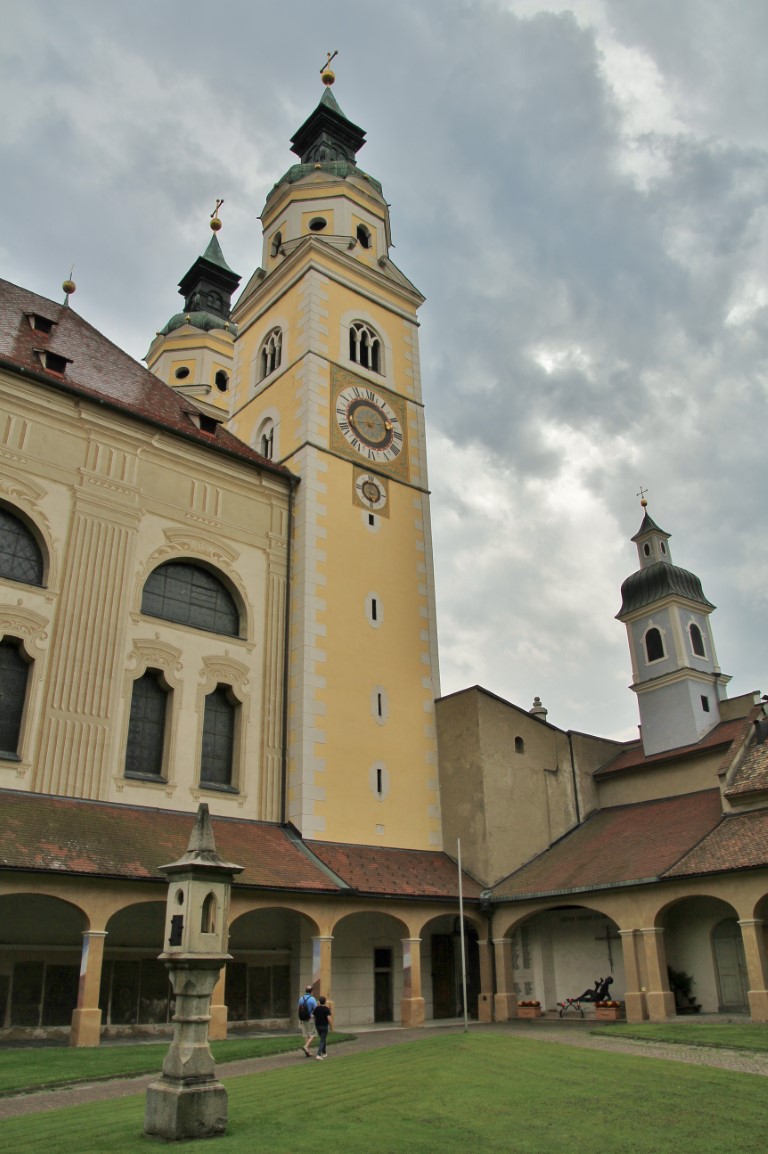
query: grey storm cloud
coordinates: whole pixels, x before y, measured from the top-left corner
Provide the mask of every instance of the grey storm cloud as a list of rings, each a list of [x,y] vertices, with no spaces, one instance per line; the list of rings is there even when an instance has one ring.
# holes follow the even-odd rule
[[[243,0],[110,3],[30,0],[7,10],[0,53],[2,200],[6,228],[0,242],[3,275],[53,297],[74,260],[78,311],[138,358],[178,305],[176,283],[207,242],[207,217],[217,196],[225,197],[221,240],[228,262],[246,278],[261,259],[260,210],[269,188],[290,165],[289,138],[320,97],[318,71],[327,50],[338,48],[336,95],[345,113],[369,133],[359,164],[379,178],[392,205],[393,259],[428,297],[421,315],[422,372],[428,427],[443,691],[478,682],[526,707],[540,693],[557,724],[614,735],[629,735],[637,719],[623,628],[615,621],[621,580],[637,565],[630,537],[640,524],[637,489],[648,486],[653,516],[671,533],[674,561],[698,573],[718,610],[714,623],[720,659],[738,693],[762,686],[768,611],[768,549],[763,531],[767,469],[762,440],[768,390],[768,131],[767,6],[760,0],[577,0],[565,5],[536,0],[332,1],[323,6],[324,45],[317,40],[317,8],[305,0],[259,6]]]

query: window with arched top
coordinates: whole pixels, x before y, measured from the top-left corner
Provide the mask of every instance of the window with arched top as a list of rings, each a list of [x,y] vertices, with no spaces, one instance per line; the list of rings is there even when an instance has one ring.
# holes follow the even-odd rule
[[[375,330],[362,321],[356,321],[351,324],[349,331],[349,357],[352,362],[374,372],[383,373],[383,363],[381,341]]]
[[[34,536],[21,519],[4,507],[0,507],[0,577],[28,584],[43,586],[44,566],[42,552]]]
[[[239,705],[229,686],[221,684],[205,697],[200,774],[200,785],[231,790],[234,786],[234,747]]]
[[[702,633],[699,627],[696,623],[690,623],[688,627],[692,651],[694,655],[702,658],[706,657],[704,642]]]
[[[211,892],[209,892],[203,902],[201,912],[201,933],[210,934],[216,932],[216,913],[217,905],[215,895]]]
[[[215,375],[214,380],[216,389],[221,392],[226,392],[229,386],[229,375],[223,370],[218,370]]]
[[[31,664],[24,653],[21,639],[7,636],[0,641],[0,758],[16,759],[19,755],[22,724]]]
[[[282,332],[281,328],[275,328],[268,335],[261,348],[260,361],[260,380],[264,379],[276,370],[280,365],[282,357]]]
[[[356,231],[356,237],[358,242],[362,248],[367,249],[371,248],[371,232],[364,224],[358,224]]]
[[[208,569],[191,562],[171,561],[158,566],[148,577],[143,590],[141,609],[147,615],[212,632],[233,636],[240,636],[240,613],[234,598],[219,577]]]
[[[147,669],[144,674],[133,683],[128,734],[126,743],[125,776],[159,781],[164,779],[164,758],[166,739],[168,706],[170,691],[161,671],[157,669]]]
[[[662,635],[660,631],[657,627],[651,627],[646,633],[644,639],[647,661],[652,662],[664,658],[665,653]]]
[[[525,749],[525,744],[523,738],[519,736],[516,736],[514,742],[515,754],[523,754]]]
[[[281,231],[277,231],[273,237],[270,249],[270,254],[273,258],[279,255],[282,244],[282,236]]]
[[[274,460],[274,438],[275,430],[273,421],[269,420],[264,422],[259,431],[258,440],[258,452],[264,457],[269,460]]]

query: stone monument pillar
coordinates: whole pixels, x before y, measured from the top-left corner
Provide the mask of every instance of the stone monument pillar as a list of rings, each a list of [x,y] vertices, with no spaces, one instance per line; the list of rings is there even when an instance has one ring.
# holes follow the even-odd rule
[[[168,1141],[218,1136],[225,1132],[227,1120],[227,1092],[215,1077],[214,1062],[208,1039],[211,999],[221,968],[228,959],[228,914],[232,877],[244,868],[222,860],[215,847],[207,804],[200,804],[187,852],[176,862],[159,868],[169,878],[165,931],[165,950],[159,957],[167,966],[175,997],[174,1036],[162,1067],[162,1076],[147,1089],[144,1135]]]

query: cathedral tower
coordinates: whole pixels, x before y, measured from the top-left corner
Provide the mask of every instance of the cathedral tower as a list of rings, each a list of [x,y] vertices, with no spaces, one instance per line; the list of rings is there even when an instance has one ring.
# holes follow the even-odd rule
[[[295,494],[290,603],[287,816],[306,837],[416,848],[439,847],[441,837],[433,702],[439,692],[429,500],[416,312],[424,298],[390,260],[390,220],[380,183],[357,166],[356,156],[366,136],[345,116],[331,92],[332,72],[324,71],[326,88],[317,107],[292,138],[292,150],[300,157],[269,193],[263,213],[263,259],[235,307],[235,388],[230,429],[260,453],[287,466],[301,478]]]
[[[643,746],[646,756],[697,742],[720,721],[719,701],[726,697],[726,686],[731,677],[722,674],[718,665],[709,617],[715,607],[704,595],[699,577],[673,564],[668,543],[670,535],[658,527],[646,511],[640,529],[632,539],[637,545],[640,568],[622,584],[622,606],[616,617],[626,625],[633,669],[633,690],[638,696]]]

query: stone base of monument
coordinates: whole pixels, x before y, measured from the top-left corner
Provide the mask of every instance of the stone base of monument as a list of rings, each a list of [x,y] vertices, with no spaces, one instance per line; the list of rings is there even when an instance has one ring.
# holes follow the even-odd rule
[[[144,1132],[147,1137],[170,1141],[217,1137],[225,1133],[227,1122],[228,1103],[226,1088],[216,1080],[211,1080],[195,1086],[164,1077],[147,1087]]]

